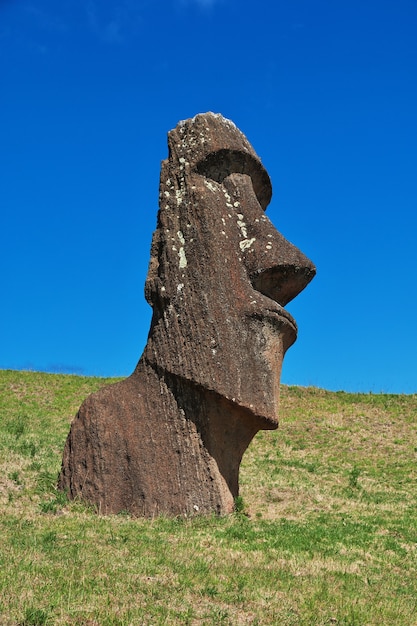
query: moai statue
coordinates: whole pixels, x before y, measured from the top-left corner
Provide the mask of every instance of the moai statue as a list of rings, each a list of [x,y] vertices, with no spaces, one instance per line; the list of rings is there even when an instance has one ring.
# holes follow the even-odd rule
[[[133,374],[121,382],[105,387],[85,400],[72,424],[64,450],[59,486],[72,498],[78,497],[96,506],[104,514],[127,511],[136,516],[216,514],[232,513],[239,488],[238,477],[242,455],[259,429],[277,429],[280,372],[284,353],[297,337],[296,322],[283,307],[307,285],[316,272],[312,263],[276,230],[264,213],[272,195],[270,179],[250,143],[230,120],[209,112],[179,123],[168,135],[169,156],[161,168],[159,210],[145,289],[146,299],[154,310],[146,347]]]

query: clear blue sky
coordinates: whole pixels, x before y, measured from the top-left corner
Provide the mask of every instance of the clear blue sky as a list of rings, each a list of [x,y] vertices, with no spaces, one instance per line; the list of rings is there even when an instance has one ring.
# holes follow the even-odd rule
[[[0,256],[2,305],[0,312],[0,367],[106,375],[127,375],[132,371],[145,345],[151,314],[143,295],[152,232],[156,223],[160,161],[167,156],[166,133],[182,119],[210,110],[231,118],[248,137],[270,174],[275,194],[267,213],[277,228],[315,262],[318,274],[309,287],[287,307],[300,326],[297,343],[287,352],[282,377],[284,383],[354,391],[417,393],[417,4],[415,0],[127,0],[0,0]]]

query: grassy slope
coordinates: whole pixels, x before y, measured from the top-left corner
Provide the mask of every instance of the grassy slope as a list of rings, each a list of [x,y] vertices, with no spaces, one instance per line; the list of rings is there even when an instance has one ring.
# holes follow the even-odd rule
[[[103,626],[110,625],[162,624],[357,625],[417,625],[417,468],[417,395],[406,396],[333,393],[311,388],[282,387],[280,430],[259,433],[245,455],[241,470],[241,492],[246,512],[223,518],[134,520],[126,516],[100,517],[80,503],[66,503],[55,487],[62,449],[71,420],[84,396],[110,381],[69,376],[2,371],[0,377],[0,625],[36,626],[46,624]]]

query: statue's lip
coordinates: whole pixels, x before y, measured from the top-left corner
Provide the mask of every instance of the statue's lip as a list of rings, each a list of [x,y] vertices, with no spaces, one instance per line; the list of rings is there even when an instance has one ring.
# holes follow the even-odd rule
[[[279,303],[273,302],[273,306],[269,306],[255,312],[253,312],[252,317],[265,321],[270,321],[281,329],[285,327],[292,330],[293,333],[297,334],[297,323],[290,313],[285,309]]]
[[[279,320],[280,323],[291,327],[294,332],[297,333],[297,325],[295,320],[289,312],[283,307],[277,303],[274,308],[267,308],[264,313],[264,317],[269,317],[273,320]]]

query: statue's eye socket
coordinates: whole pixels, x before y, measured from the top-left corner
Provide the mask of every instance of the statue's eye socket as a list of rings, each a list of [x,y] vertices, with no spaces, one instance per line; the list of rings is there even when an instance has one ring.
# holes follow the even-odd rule
[[[195,165],[195,171],[199,174],[220,183],[228,176],[233,173],[247,174],[251,177],[254,190],[259,203],[264,211],[268,205],[272,196],[272,188],[269,176],[262,164],[254,157],[251,154],[235,150],[223,149],[211,153],[204,159]]]

